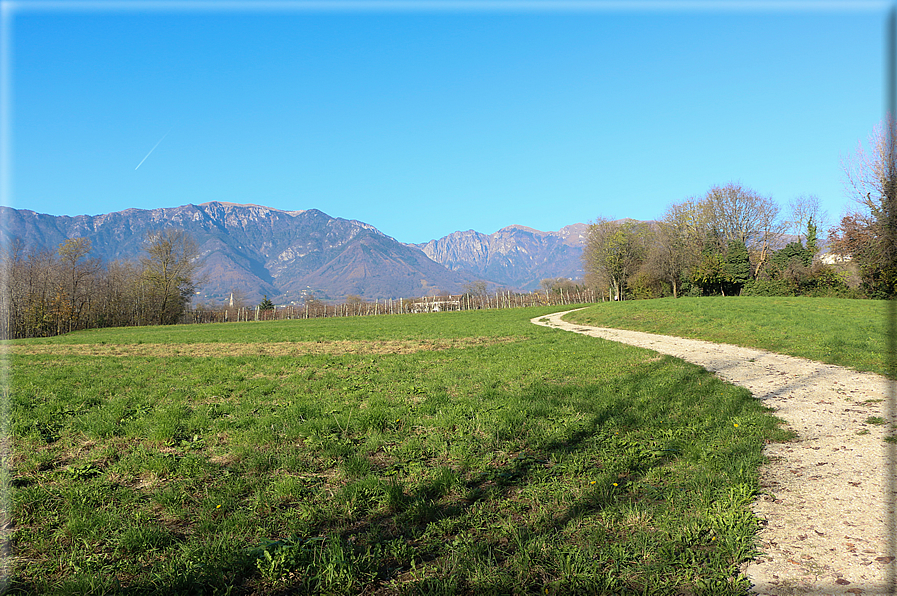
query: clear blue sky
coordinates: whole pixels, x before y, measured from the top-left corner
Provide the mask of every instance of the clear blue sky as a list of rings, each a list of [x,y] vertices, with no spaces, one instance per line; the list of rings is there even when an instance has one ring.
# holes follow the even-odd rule
[[[565,4],[563,10],[523,4],[376,4],[339,8],[339,3],[252,6],[219,4],[101,3],[7,3],[9,157],[5,201],[13,207],[58,215],[99,214],[131,208],[147,209],[217,201],[258,204],[286,210],[317,208],[332,216],[362,220],[403,242],[423,242],[466,228],[488,233],[513,223],[548,231],[599,217],[655,219],[672,203],[703,194],[713,185],[736,181],[785,205],[798,194],[817,194],[834,221],[850,203],[843,188],[840,163],[882,118],[885,101],[885,20],[890,4],[784,4],[743,2],[720,9],[677,3],[636,3],[632,9],[599,3]]]

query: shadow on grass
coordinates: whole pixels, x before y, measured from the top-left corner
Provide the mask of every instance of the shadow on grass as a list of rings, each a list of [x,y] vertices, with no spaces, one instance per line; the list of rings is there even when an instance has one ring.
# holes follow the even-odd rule
[[[575,421],[563,421],[555,434],[525,438],[525,448],[485,469],[473,471],[447,465],[409,487],[372,471],[369,488],[379,492],[377,504],[343,519],[332,515],[315,522],[305,535],[270,539],[254,547],[202,561],[185,562],[149,571],[142,577],[79,579],[61,587],[57,593],[111,594],[442,594],[539,593],[632,593],[646,590],[639,580],[621,577],[619,561],[594,561],[582,536],[569,540],[570,527],[627,499],[625,487],[638,481],[656,467],[665,465],[673,455],[644,456],[640,451],[614,453],[618,443],[611,428],[623,434],[646,423],[638,395],[658,393],[653,380],[664,371],[664,362],[651,362],[602,386],[536,384],[519,393],[495,392],[492,403],[514,405],[549,400],[573,404],[579,415]],[[594,461],[602,481],[590,484],[582,475],[561,465],[576,459]],[[36,593],[29,586],[12,583],[10,594]],[[558,413],[554,407],[542,407],[540,418],[550,418]],[[514,430],[497,424],[495,430],[499,436]],[[535,497],[526,491],[547,487]],[[608,536],[609,541],[626,540],[621,536]]]
[[[257,550],[252,556],[266,564],[279,557],[285,561],[283,576],[297,571],[293,581],[285,580],[276,593],[312,593],[334,591],[348,593],[383,594],[444,593],[448,594],[545,593],[543,588],[563,575],[564,569],[553,569],[552,554],[538,551],[576,550],[576,545],[556,541],[556,537],[573,522],[598,513],[618,501],[620,490],[610,487],[610,480],[592,489],[586,481],[572,479],[557,463],[582,454],[597,458],[596,441],[609,439],[604,427],[612,420],[618,429],[638,425],[638,418],[628,414],[634,403],[622,393],[613,404],[597,407],[560,437],[532,442],[527,449],[495,467],[472,473],[455,471],[452,481],[437,473],[407,491],[390,495],[391,510],[364,513],[349,520],[335,519],[322,520],[308,535],[321,538],[319,543],[300,538],[269,545],[270,558]],[[536,483],[558,483],[553,500],[567,503],[557,510],[517,511],[521,494]],[[639,589],[612,578],[580,575],[579,583],[562,584],[562,593],[590,593],[612,589],[619,593]],[[554,398],[598,402],[589,396],[606,395],[606,388],[574,387],[561,388],[542,385],[525,392],[535,398],[549,394]],[[630,457],[618,484],[636,482],[653,467],[665,464],[667,458],[652,458],[649,462]],[[567,494],[576,483],[587,485],[577,497]],[[499,396],[499,401],[517,402],[521,396]],[[541,561],[529,568],[524,564],[535,556]],[[640,383],[629,380],[628,387],[638,392]],[[341,576],[341,588],[334,583]]]

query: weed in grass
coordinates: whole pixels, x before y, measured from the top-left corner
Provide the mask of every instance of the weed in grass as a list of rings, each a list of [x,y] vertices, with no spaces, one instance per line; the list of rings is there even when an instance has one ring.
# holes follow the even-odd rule
[[[881,425],[886,424],[886,420],[884,418],[876,416],[870,416],[865,421],[866,424],[877,425]]]

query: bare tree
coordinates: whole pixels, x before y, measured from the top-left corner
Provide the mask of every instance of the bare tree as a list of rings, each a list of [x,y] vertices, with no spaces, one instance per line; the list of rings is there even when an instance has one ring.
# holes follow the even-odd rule
[[[790,219],[788,223],[791,231],[798,237],[798,241],[801,242],[806,239],[808,228],[813,225],[817,230],[823,230],[829,227],[828,214],[821,206],[819,198],[815,195],[802,195],[792,199],[789,203]]]
[[[891,143],[895,132],[895,122],[889,116],[884,122],[876,125],[868,139],[868,148],[860,141],[855,152],[841,159],[845,188],[849,196],[861,206],[862,211],[877,218],[883,214],[890,170],[894,163],[894,150]]]
[[[859,261],[865,285],[875,296],[892,296],[897,294],[897,210],[897,153],[894,146],[897,139],[897,124],[890,115],[883,122],[875,127],[868,140],[868,148],[859,142],[855,153],[842,159],[846,191],[859,204],[859,209],[844,216],[840,226],[833,231],[833,248],[843,252],[852,251],[855,260]]]
[[[468,307],[470,307],[470,303],[473,302],[475,308],[480,308],[484,307],[488,297],[488,282],[480,279],[463,284],[464,291],[467,296]]]
[[[484,280],[477,280],[475,281],[463,284],[465,292],[474,297],[486,297],[489,283]]]
[[[768,261],[773,242],[780,237],[785,228],[784,223],[778,219],[780,208],[774,201],[736,183],[730,183],[724,186],[714,186],[705,196],[702,202],[706,210],[711,239],[716,243],[718,252],[724,253],[732,242],[742,242],[753,255],[755,277]]]
[[[151,320],[158,324],[171,324],[176,322],[189,304],[197,284],[196,274],[200,265],[198,249],[192,238],[183,231],[169,228],[162,231],[148,234],[144,246],[145,256],[141,259],[142,275],[146,287],[147,307]]]
[[[701,203],[693,198],[683,202],[671,205],[655,228],[645,266],[648,272],[671,286],[674,297],[678,297],[681,281],[688,276],[689,270],[701,260],[701,251],[705,243],[708,233],[707,211]]]
[[[357,315],[362,314],[365,303],[364,299],[358,295],[350,294],[345,297],[345,305],[348,311],[350,311],[353,315]]]
[[[20,337],[23,324],[24,307],[27,302],[27,289],[24,284],[24,277],[22,273],[24,266],[24,242],[19,238],[15,238],[10,242],[3,245],[0,249],[2,256],[2,293],[2,302],[0,314],[3,324],[2,339],[9,339]]]
[[[60,280],[61,290],[57,293],[65,307],[64,311],[66,315],[60,323],[67,327],[66,331],[71,331],[79,325],[79,321],[85,314],[85,309],[91,298],[90,286],[97,282],[95,278],[101,268],[100,261],[96,259],[88,259],[87,255],[91,252],[91,241],[87,238],[74,238],[67,240],[59,246],[57,250],[61,263],[64,279]]]
[[[730,183],[724,186],[713,186],[703,200],[711,233],[723,250],[731,241],[739,241],[750,247],[760,247],[768,244],[771,235],[780,233],[783,228],[782,224],[778,221],[779,207],[774,201],[736,183]]]
[[[117,326],[136,325],[140,323],[141,289],[141,274],[136,264],[131,261],[113,261],[105,266],[105,274],[99,285],[98,292],[97,324],[101,326]]]

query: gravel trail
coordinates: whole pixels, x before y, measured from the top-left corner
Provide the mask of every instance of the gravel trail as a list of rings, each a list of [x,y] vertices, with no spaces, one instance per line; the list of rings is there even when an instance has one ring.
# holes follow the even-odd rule
[[[761,556],[741,568],[753,583],[752,593],[765,595],[892,594],[896,553],[894,533],[887,528],[893,521],[897,491],[889,480],[888,443],[884,440],[897,421],[897,416],[888,411],[888,380],[878,375],[756,349],[633,331],[592,327],[561,321],[568,311],[532,319],[532,323],[642,347],[698,364],[727,381],[747,388],[767,405],[798,435],[792,442],[767,445],[764,451],[770,462],[760,468],[761,494],[753,508],[762,525],[758,537]]]

